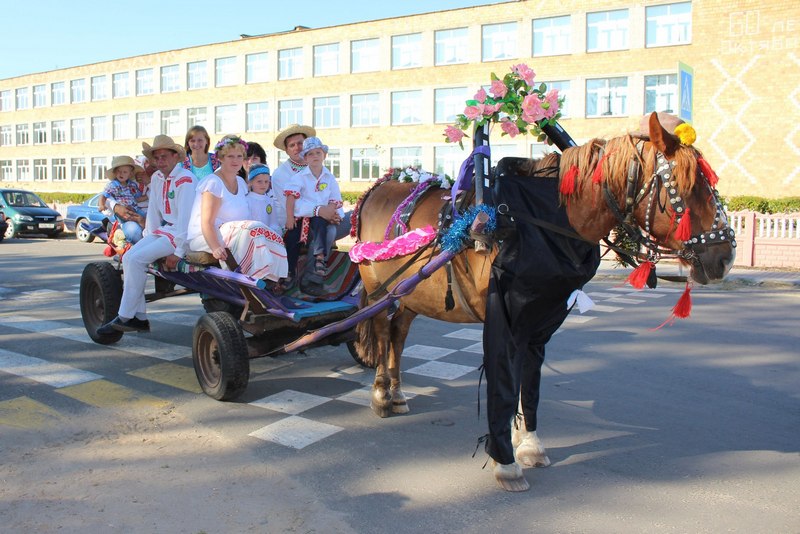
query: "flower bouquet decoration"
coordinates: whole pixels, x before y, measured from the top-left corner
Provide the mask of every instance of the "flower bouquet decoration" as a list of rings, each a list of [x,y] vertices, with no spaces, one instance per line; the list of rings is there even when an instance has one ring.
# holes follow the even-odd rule
[[[407,183],[422,183],[434,180],[439,183],[441,188],[448,189],[453,186],[453,180],[448,176],[444,174],[434,174],[426,171],[414,166],[410,166],[405,168],[392,168],[388,169],[384,177]]]
[[[468,137],[466,130],[485,125],[499,123],[503,134],[512,137],[522,134],[534,134],[540,142],[548,141],[547,137],[542,131],[541,127],[554,123],[561,117],[560,108],[563,103],[563,97],[559,97],[557,89],[548,90],[545,83],[534,86],[535,72],[525,64],[519,64],[511,67],[510,71],[501,80],[495,73],[491,73],[491,84],[488,94],[483,87],[475,95],[473,99],[467,101],[465,111],[456,117],[456,124],[447,126],[444,134],[448,143],[458,143],[463,150],[463,138]]]

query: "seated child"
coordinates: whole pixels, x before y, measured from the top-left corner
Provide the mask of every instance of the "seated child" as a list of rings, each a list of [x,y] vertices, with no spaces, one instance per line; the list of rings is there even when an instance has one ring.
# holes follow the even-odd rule
[[[99,204],[100,209],[104,210],[106,206],[114,213],[114,217],[119,223],[125,238],[131,244],[138,242],[141,238],[145,221],[146,212],[139,207],[138,202],[143,196],[138,185],[133,179],[136,163],[130,156],[118,156],[113,158],[111,166],[106,172],[106,177],[111,180],[102,193]],[[118,214],[120,210],[114,210],[117,205],[124,206],[123,215]]]
[[[335,243],[337,227],[344,216],[342,196],[336,178],[323,164],[328,152],[328,146],[323,144],[318,137],[310,137],[304,140],[303,148],[300,154],[307,164],[306,168],[297,173],[294,178],[300,189],[300,195],[295,204],[294,213],[296,217],[309,217],[311,238],[309,248],[315,259],[314,271],[317,275],[326,276],[330,251]]]
[[[259,163],[255,163],[250,166],[248,178],[250,192],[248,193],[247,198],[250,210],[250,219],[261,222],[281,236],[283,230],[282,225],[278,220],[277,214],[275,210],[276,200],[271,185],[270,169],[266,165]]]

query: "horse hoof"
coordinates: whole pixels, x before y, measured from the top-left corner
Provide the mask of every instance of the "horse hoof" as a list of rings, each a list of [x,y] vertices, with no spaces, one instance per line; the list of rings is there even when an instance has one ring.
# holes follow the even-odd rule
[[[397,414],[406,414],[410,411],[408,406],[406,402],[393,402],[392,407],[392,413]]]
[[[401,389],[393,387],[390,391],[391,396],[392,400],[392,412],[396,414],[405,414],[409,412],[409,409],[407,403],[407,399]]]
[[[530,486],[523,474],[520,466],[516,463],[505,465],[494,462],[493,472],[496,480],[499,486],[506,491],[513,492],[520,492],[529,490]]]
[[[551,463],[541,442],[535,432],[519,431],[512,436],[512,442],[516,440],[515,449],[515,458],[518,462],[527,467],[548,467]]]

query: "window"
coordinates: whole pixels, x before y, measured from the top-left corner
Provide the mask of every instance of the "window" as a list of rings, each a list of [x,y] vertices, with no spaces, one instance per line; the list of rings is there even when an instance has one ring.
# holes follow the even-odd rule
[[[52,161],[52,181],[66,181],[66,158],[54,158]]]
[[[71,96],[70,101],[72,104],[85,102],[87,97],[86,90],[86,79],[78,79],[70,81],[70,94]]]
[[[154,73],[152,67],[147,69],[141,69],[136,71],[136,96],[150,95],[154,93]]]
[[[55,82],[51,84],[51,106],[61,105],[66,103],[66,87],[65,82]]]
[[[12,126],[8,125],[0,126],[0,146],[13,146],[14,139]]]
[[[435,32],[435,65],[463,64],[468,62],[468,55],[469,45],[467,28],[460,28],[456,29],[441,30]]]
[[[591,79],[586,80],[586,117],[613,116],[623,116],[627,114],[627,85],[628,81],[626,77],[615,77],[617,78]]]
[[[77,119],[71,119],[71,143],[86,142],[86,121],[82,118]]]
[[[136,138],[149,138],[154,137],[155,131],[154,112],[150,111],[151,112],[138,112],[136,115]]]
[[[16,89],[15,93],[16,97],[16,109],[21,110],[28,109],[30,105],[29,98],[29,88],[25,87]]]
[[[327,76],[339,74],[339,43],[332,43],[334,44],[319,45],[313,46],[314,62],[314,76]]]
[[[415,34],[401,35],[392,37],[392,70],[420,67],[422,60],[422,37],[420,33]]]
[[[236,57],[226,57],[224,58],[219,58],[215,60],[215,86],[219,87],[235,85],[237,81],[236,78]]]
[[[351,41],[351,73],[372,72],[380,70],[379,49],[379,39],[367,39],[363,40]]]
[[[16,127],[16,144],[17,146],[29,144],[30,140],[29,129],[29,124],[17,124]]]
[[[628,49],[628,9],[591,13],[587,13],[587,52],[592,52]]]
[[[17,181],[31,181],[31,173],[30,160],[24,159],[16,160],[17,176]]]
[[[422,121],[420,111],[422,103],[422,91],[418,90],[412,91],[400,91],[391,93],[391,124],[394,125],[420,124]]]
[[[280,50],[278,53],[278,79],[282,80],[300,78],[303,76],[303,67],[302,48],[294,48],[292,49]]]
[[[645,76],[645,108],[644,112],[648,114],[654,111],[665,111],[669,113],[675,113],[677,105],[677,74],[668,74],[664,75],[655,75]]]
[[[533,20],[533,57],[540,56],[562,55],[571,53],[571,16],[563,16]]]
[[[47,181],[47,159],[33,159],[33,175],[34,181]]]
[[[453,178],[457,177],[462,161],[464,157],[464,153],[457,144],[455,145],[437,146],[434,150],[434,172],[438,174],[444,174]]]
[[[180,72],[179,65],[161,66],[161,93],[176,92],[180,90]]]
[[[436,89],[434,100],[434,114],[436,123],[453,123],[457,115],[463,112],[467,100],[471,98],[468,88],[464,87],[456,88]]]
[[[130,116],[126,112],[125,114],[119,114],[113,115],[112,120],[113,140],[125,139],[130,139]]]
[[[187,63],[187,89],[192,90],[208,88],[208,70],[206,61],[199,61],[197,62],[193,62]]]
[[[375,126],[379,125],[379,97],[378,93],[369,93],[371,94],[351,95],[351,126],[355,127],[364,126]]]
[[[47,122],[34,122],[33,125],[33,142],[35,145],[47,143]]]
[[[184,133],[180,119],[180,111],[176,109],[174,110],[161,110],[161,125],[160,132],[170,136],[176,139],[180,138]]]
[[[351,170],[352,180],[374,180],[380,177],[380,173],[378,153],[377,149],[373,148],[355,148],[351,150]]]
[[[215,106],[215,133],[222,133],[233,132],[237,130],[236,111],[237,106],[234,104],[231,105]]]
[[[323,163],[324,166],[336,177],[340,177],[341,169],[341,157],[340,150],[331,148],[328,153]]]
[[[207,107],[195,107],[193,108],[188,108],[187,113],[187,130],[192,127],[196,125],[200,125],[205,126],[208,122],[207,111]]]
[[[250,132],[263,131],[269,131],[269,106],[268,102],[259,102],[257,103],[250,103],[246,104],[246,131]]]
[[[313,124],[315,128],[338,128],[340,125],[340,99],[337,95],[336,97],[324,97],[314,98],[313,102],[314,110],[314,120]]]
[[[43,84],[38,85],[33,85],[33,107],[36,108],[46,107],[47,103],[47,87]]]
[[[646,46],[651,47],[687,44],[691,43],[692,36],[691,11],[691,2],[681,2],[683,3],[670,4],[646,7]]]
[[[12,91],[10,90],[4,90],[0,92],[0,111],[13,111]]]
[[[302,99],[297,99],[295,100],[287,100],[279,101],[278,105],[279,121],[279,130],[281,130],[292,124],[303,124],[303,114]]]
[[[51,143],[56,144],[60,144],[65,143],[67,139],[67,135],[66,120],[51,121]]]
[[[394,168],[421,167],[422,157],[422,148],[417,146],[413,147],[393,147],[391,150],[391,166]]]
[[[518,57],[517,40],[517,22],[485,25],[482,28],[482,61],[489,61],[500,60]]]
[[[81,157],[82,158],[71,158],[71,171],[70,176],[72,181],[85,181],[87,177],[86,172],[86,162],[85,158]]]
[[[91,78],[91,100],[94,101],[106,100],[108,97],[108,78],[105,74],[100,76],[95,76]]]
[[[91,141],[101,141],[109,139],[108,124],[107,117],[103,116],[98,117],[91,117]]]
[[[553,89],[559,90],[558,91],[559,98],[564,97],[564,101],[560,108],[562,118],[568,118],[570,115],[569,111],[570,95],[570,80],[563,80],[561,81],[548,81],[544,82],[547,87],[548,92]]]
[[[93,181],[101,181],[105,180],[105,174],[107,162],[107,157],[93,157],[91,160],[91,175]]]
[[[267,51],[262,53],[250,54],[246,55],[246,84],[264,82],[268,81],[268,55]]]
[[[13,165],[11,160],[0,160],[0,181],[13,181]]]
[[[123,72],[121,73],[116,73],[112,75],[112,98],[119,98],[128,97],[130,93],[129,72]]]

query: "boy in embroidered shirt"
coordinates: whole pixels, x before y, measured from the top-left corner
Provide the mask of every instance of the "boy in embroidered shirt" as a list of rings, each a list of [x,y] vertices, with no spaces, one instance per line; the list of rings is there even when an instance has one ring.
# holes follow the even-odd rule
[[[315,259],[315,274],[325,277],[330,252],[335,242],[337,226],[344,216],[342,197],[336,178],[323,164],[328,151],[328,146],[323,144],[318,137],[309,137],[303,141],[303,149],[300,154],[309,166],[295,175],[300,189],[300,196],[295,203],[294,216],[310,219],[310,232],[312,237],[309,248]]]
[[[276,200],[271,185],[270,169],[266,165],[259,163],[255,163],[250,166],[248,178],[250,192],[246,195],[250,209],[250,219],[263,223],[280,236],[284,227],[277,219],[277,215],[275,211],[275,204]]]
[[[134,179],[136,163],[130,156],[115,156],[112,161],[111,167],[106,171],[106,177],[111,180],[104,190],[99,204],[102,210],[107,204],[112,211],[117,206],[124,206],[123,210],[115,210],[115,216],[127,240],[132,244],[138,242],[142,237],[143,228],[145,224],[145,212],[139,207],[138,202],[143,199],[143,194]],[[125,215],[119,215],[120,211]]]

